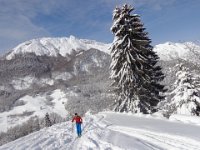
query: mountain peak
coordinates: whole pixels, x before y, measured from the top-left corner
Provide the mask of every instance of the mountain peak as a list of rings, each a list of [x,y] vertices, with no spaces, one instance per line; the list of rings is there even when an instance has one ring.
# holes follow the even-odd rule
[[[71,36],[70,34],[69,39],[74,40],[76,39],[76,37],[72,35]]]

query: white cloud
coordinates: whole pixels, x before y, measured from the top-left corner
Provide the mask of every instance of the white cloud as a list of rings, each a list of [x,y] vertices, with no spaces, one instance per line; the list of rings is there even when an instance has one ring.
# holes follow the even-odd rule
[[[51,34],[44,28],[40,27],[40,26],[33,23],[32,18],[37,17],[37,15],[41,13],[44,14],[50,14],[53,9],[57,6],[56,1],[52,0],[45,1],[39,0],[28,1],[26,0],[1,0],[0,3],[0,53],[4,52],[4,51],[12,48],[21,42],[23,42],[26,40],[43,36],[48,36]]]
[[[21,15],[17,15],[13,16],[10,15],[10,16],[1,17],[0,20],[0,38],[4,38],[3,37],[7,38],[11,37],[10,38],[15,40],[20,39],[24,39],[29,38],[33,36],[38,36],[42,34],[48,34],[48,32],[44,29],[33,24],[30,19],[25,16]]]
[[[33,24],[30,20],[30,19],[25,16],[15,15],[17,16],[11,16],[4,18],[1,17],[0,20],[0,51],[4,51],[11,48],[15,46],[21,42],[34,38],[46,35],[46,36],[49,35],[48,31],[40,27]],[[8,43],[7,45],[4,43]],[[2,46],[3,45],[5,46]]]

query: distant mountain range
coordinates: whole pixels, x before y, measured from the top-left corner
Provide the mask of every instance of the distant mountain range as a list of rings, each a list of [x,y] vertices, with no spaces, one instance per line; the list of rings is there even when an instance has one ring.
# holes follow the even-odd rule
[[[43,55],[54,57],[61,55],[61,56],[66,57],[75,53],[73,52],[78,53],[82,51],[86,51],[90,49],[95,49],[99,50],[108,54],[110,54],[110,52],[109,48],[111,44],[107,44],[98,42],[93,40],[83,39],[79,39],[73,36],[68,37],[70,38],[65,37],[59,38],[42,38],[30,40],[20,44],[14,48],[7,54],[6,55],[6,59],[9,60],[15,57],[15,55],[20,54],[33,53],[37,56],[45,56]],[[186,60],[190,59],[191,54],[191,50],[195,52],[200,53],[199,51],[200,49],[200,45],[191,42],[179,43],[178,43],[167,42],[163,44],[159,44],[154,47],[154,51],[156,51],[160,57],[161,60],[169,60],[181,58]]]
[[[78,112],[82,114],[89,110],[96,112],[112,107],[115,97],[110,86],[109,72],[110,60],[110,52],[109,48],[111,44],[105,44],[91,40],[75,38],[74,36],[67,37],[59,38],[43,38],[30,40],[18,45],[0,59],[0,113],[0,130],[5,131],[10,127],[20,124],[26,121],[31,117],[36,115],[43,118],[46,112],[53,112],[58,114],[63,117],[70,113]],[[174,76],[173,67],[178,63],[183,62],[193,70],[199,72],[198,63],[200,52],[200,46],[193,43],[172,43],[169,42],[157,45],[153,48],[157,52],[161,59],[159,63],[161,64],[166,75],[164,83],[168,88],[175,81]]]

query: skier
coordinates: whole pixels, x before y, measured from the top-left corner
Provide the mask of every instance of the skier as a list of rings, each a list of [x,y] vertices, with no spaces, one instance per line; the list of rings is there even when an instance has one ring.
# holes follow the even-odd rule
[[[76,124],[77,132],[78,137],[82,136],[81,135],[81,131],[82,133],[81,129],[82,119],[76,112],[75,115],[72,120],[73,123],[75,120]]]

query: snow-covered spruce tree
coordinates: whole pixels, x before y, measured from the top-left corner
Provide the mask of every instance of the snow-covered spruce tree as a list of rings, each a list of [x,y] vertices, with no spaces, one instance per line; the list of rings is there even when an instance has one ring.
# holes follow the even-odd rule
[[[45,118],[45,125],[46,127],[50,127],[52,125],[51,121],[49,117],[49,115],[50,114],[46,113]]]
[[[115,36],[113,43],[111,47],[111,57],[112,59],[110,68],[111,72],[110,78],[114,81],[112,85],[115,87],[118,94],[118,98],[116,101],[115,111],[124,112],[122,111],[137,113],[137,112],[150,113],[155,110],[155,107],[159,101],[161,101],[164,97],[162,95],[164,91],[164,86],[159,83],[161,81],[165,78],[161,70],[161,67],[157,66],[157,63],[159,58],[156,53],[152,49],[154,48],[150,45],[151,41],[148,37],[148,34],[142,24],[139,15],[130,13],[134,10],[132,7],[125,4],[122,8],[115,8],[113,15],[113,24],[111,30]]]
[[[172,97],[170,103],[167,104],[165,108],[166,108],[169,114],[177,114],[192,115],[199,116],[200,114],[200,98],[199,94],[200,92],[197,86],[199,86],[198,84],[199,80],[194,74],[190,73],[189,73],[188,69],[181,64],[177,67],[179,67],[179,71],[176,74],[177,79],[174,84],[173,88],[174,90],[169,94],[173,96]]]

